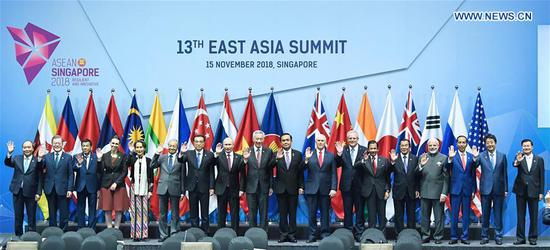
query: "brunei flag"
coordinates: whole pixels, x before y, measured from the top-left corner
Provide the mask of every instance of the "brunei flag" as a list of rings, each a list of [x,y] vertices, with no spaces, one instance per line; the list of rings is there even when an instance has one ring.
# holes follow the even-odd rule
[[[157,150],[158,145],[163,145],[166,137],[167,131],[162,109],[160,101],[157,93],[155,97],[151,113],[149,119],[149,125],[146,134],[145,139],[147,150],[147,157],[152,158]],[[151,210],[156,217],[159,218],[159,201],[157,193],[158,180],[158,176],[157,171],[155,174],[153,192],[151,197],[150,204]]]
[[[57,127],[52,108],[49,91],[48,92],[40,120],[35,138],[35,154],[37,154],[39,149],[42,149],[47,151],[51,150],[51,141],[53,137],[57,132]],[[49,219],[49,213],[47,201],[43,191],[38,204],[38,205],[42,212],[44,219],[45,220]]]

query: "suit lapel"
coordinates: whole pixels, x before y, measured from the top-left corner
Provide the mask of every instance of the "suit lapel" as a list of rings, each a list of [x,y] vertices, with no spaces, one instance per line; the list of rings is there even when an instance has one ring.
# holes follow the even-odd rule
[[[534,168],[537,167],[537,160],[535,156],[533,154],[533,158],[530,171],[533,172]]]

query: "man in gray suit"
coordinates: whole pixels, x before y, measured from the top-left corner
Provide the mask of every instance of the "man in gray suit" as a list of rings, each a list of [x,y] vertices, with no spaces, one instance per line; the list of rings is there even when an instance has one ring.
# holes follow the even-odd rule
[[[420,177],[420,191],[422,216],[421,221],[421,231],[423,242],[427,244],[430,240],[430,221],[432,209],[433,209],[435,220],[435,231],[433,236],[436,244],[440,244],[443,237],[444,219],[444,205],[448,191],[448,183],[447,156],[439,152],[439,141],[432,137],[428,142],[428,153],[425,153],[421,156],[420,163],[416,170]]]
[[[159,199],[160,212],[159,225],[160,237],[159,242],[164,241],[168,236],[177,232],[179,228],[179,201],[185,197],[183,192],[184,188],[184,167],[182,163],[178,161],[178,141],[174,139],[168,142],[168,154],[162,154],[163,150],[163,145],[159,145],[151,163],[152,168],[159,168],[159,176],[157,188],[157,192]],[[170,202],[171,220],[170,232],[168,231],[167,222],[167,214],[168,202]]]

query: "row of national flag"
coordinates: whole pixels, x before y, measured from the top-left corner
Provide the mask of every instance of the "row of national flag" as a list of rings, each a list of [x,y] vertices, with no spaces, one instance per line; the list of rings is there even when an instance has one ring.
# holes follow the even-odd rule
[[[253,145],[252,133],[259,128],[267,134],[263,145],[276,152],[281,147],[280,138],[283,130],[273,92],[270,94],[261,125],[258,120],[251,92],[249,92],[243,116],[237,128],[231,105],[229,95],[226,91],[215,134],[211,124],[202,91],[191,128],[188,123],[180,91],[174,105],[172,116],[167,129],[158,93],[156,93],[146,130],[142,124],[142,117],[134,94],[124,127],[121,122],[114,95],[111,95],[103,123],[100,129],[92,91],[90,92],[87,105],[79,128],[72,109],[70,95],[66,101],[57,126],[48,92],[35,139],[36,147],[51,150],[50,142],[54,135],[61,135],[65,142],[64,150],[73,155],[81,152],[80,141],[84,139],[91,139],[94,151],[97,146],[105,151],[109,150],[110,139],[116,134],[121,140],[119,151],[129,153],[129,145],[139,140],[146,142],[148,156],[152,157],[159,145],[163,145],[166,152],[169,140],[178,140],[180,144],[186,142],[192,149],[192,138],[197,134],[203,134],[206,139],[205,148],[213,150],[225,137],[233,138],[235,151],[240,154],[244,149]],[[398,149],[397,141],[404,139],[409,139],[412,152],[419,155],[424,152],[426,143],[429,138],[436,138],[442,142],[442,152],[445,153],[448,147],[456,143],[456,138],[460,135],[468,135],[470,145],[484,150],[483,137],[489,132],[480,93],[478,93],[470,126],[467,131],[456,89],[444,137],[443,135],[439,112],[437,108],[435,91],[432,92],[425,124],[422,132],[413,100],[412,90],[409,90],[400,124],[398,123],[391,93],[389,88],[383,113],[377,129],[367,92],[363,93],[358,115],[353,126],[348,110],[344,93],[342,93],[331,128],[321,98],[321,93],[317,90],[303,145],[303,152],[308,147],[314,147],[315,137],[320,134],[325,135],[328,141],[327,150],[334,153],[336,141],[345,144],[347,132],[353,128],[359,135],[359,144],[366,145],[369,140],[377,140],[381,156],[388,157],[391,149]],[[343,203],[340,191],[332,200],[333,213],[339,218],[343,218]],[[158,178],[156,173],[151,206],[152,213],[158,217],[159,211],[158,196],[155,195]],[[299,202],[298,222],[307,222],[307,210],[305,201],[301,198]],[[277,218],[277,202],[274,195],[269,201],[269,219]],[[478,218],[481,214],[480,195],[476,194],[471,207]],[[39,204],[46,220],[48,218],[47,203],[46,199],[40,199]],[[189,210],[188,199],[180,201],[180,216]],[[212,214],[218,208],[215,196],[211,197],[209,210]],[[241,211],[247,214],[248,208],[244,195],[241,199]],[[393,216],[393,203],[390,199],[387,210],[388,219]],[[340,168],[338,168],[338,181],[340,181]],[[480,173],[477,173],[478,186]],[[74,203],[78,197],[72,197]],[[125,183],[129,186],[128,177]]]

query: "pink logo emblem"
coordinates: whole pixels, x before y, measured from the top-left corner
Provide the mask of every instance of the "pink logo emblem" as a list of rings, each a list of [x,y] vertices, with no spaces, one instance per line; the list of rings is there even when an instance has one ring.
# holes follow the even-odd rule
[[[16,60],[22,67],[24,71],[28,84],[30,84],[46,63],[56,48],[60,41],[60,37],[45,30],[29,22],[24,29],[13,27],[7,27],[15,42],[15,46]]]

